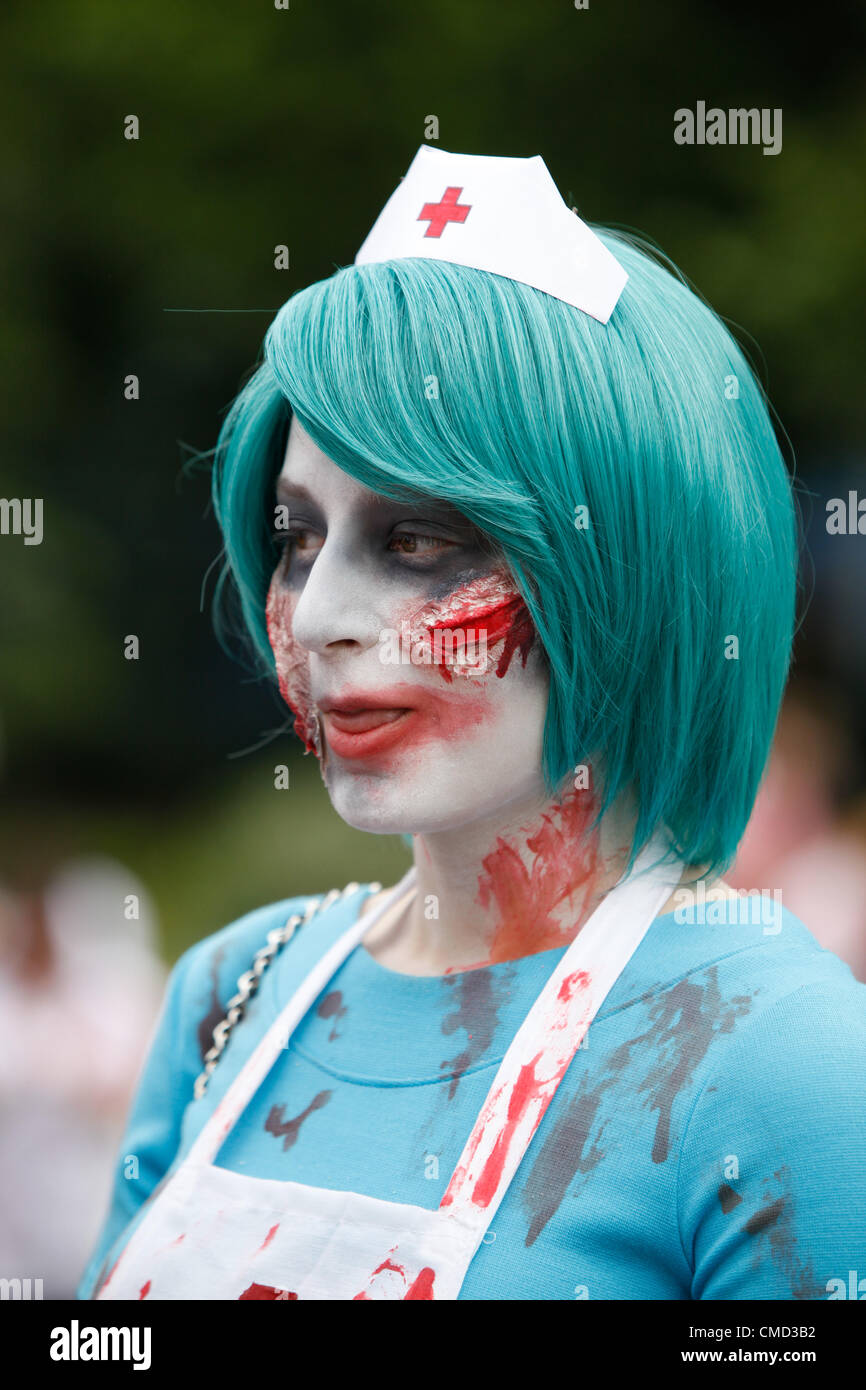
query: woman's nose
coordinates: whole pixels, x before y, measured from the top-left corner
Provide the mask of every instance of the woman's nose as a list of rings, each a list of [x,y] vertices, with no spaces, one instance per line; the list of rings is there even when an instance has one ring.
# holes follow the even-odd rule
[[[336,644],[351,643],[365,650],[378,644],[383,625],[383,595],[382,578],[373,574],[370,567],[359,561],[339,536],[329,532],[308,571],[294,611],[293,637],[309,650],[322,654]]]

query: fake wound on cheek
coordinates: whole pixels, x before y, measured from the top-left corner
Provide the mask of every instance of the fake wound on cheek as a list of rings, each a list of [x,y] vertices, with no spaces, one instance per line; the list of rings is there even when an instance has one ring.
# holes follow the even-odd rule
[[[266,621],[269,640],[274,656],[280,694],[295,715],[294,730],[310,752],[317,752],[315,740],[316,724],[309,679],[308,655],[303,646],[293,638],[292,627],[296,597],[275,574],[269,589],[266,606]]]
[[[455,674],[476,679],[494,673],[501,678],[506,674],[516,653],[524,667],[536,635],[528,609],[506,572],[498,570],[458,585],[449,595],[412,608],[401,623],[399,632],[392,629],[381,632],[378,655],[383,667],[394,663],[434,667],[449,684]],[[293,621],[297,595],[283,583],[278,570],[271,581],[266,604],[267,633],[274,656],[280,694],[295,715],[294,728],[308,751],[318,754],[316,710],[312,701],[308,651],[293,636]],[[465,696],[453,708],[450,704],[428,711],[430,717],[423,723],[430,736],[442,736],[447,726],[453,736],[483,719],[485,709],[467,706]],[[417,704],[418,688],[412,688],[408,704]],[[421,728],[415,725],[416,742],[421,735]]]
[[[498,570],[460,585],[444,598],[428,602],[402,622],[399,640],[401,653],[397,659],[420,665],[434,665],[448,683],[455,674],[478,678],[493,671],[500,678],[506,674],[514,656],[518,652],[524,668],[535,637],[535,630],[524,600],[507,574]]]

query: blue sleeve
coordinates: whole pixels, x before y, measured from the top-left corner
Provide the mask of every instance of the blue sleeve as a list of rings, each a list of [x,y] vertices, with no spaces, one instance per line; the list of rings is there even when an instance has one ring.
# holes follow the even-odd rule
[[[206,942],[199,942],[180,957],[170,974],[160,1012],[137,1084],[115,1165],[115,1175],[108,1212],[90,1260],[76,1292],[77,1299],[90,1299],[112,1248],[171,1165],[179,1147],[182,1115],[192,1096],[194,1081],[203,1068],[195,1028],[183,1028],[183,1018],[188,1016],[188,985],[191,967]]]
[[[683,1251],[694,1272],[691,1298],[710,1300],[826,1300],[856,1296],[859,1279],[866,1294],[866,987],[851,977],[845,982],[808,984],[779,999],[733,1038],[695,1100],[681,1146],[678,1179],[678,1215]]]

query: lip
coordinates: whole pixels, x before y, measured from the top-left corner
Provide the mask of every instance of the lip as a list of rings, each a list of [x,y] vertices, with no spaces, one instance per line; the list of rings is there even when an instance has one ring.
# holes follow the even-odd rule
[[[416,748],[445,741],[451,743],[470,735],[488,718],[488,696],[477,692],[459,694],[433,689],[416,682],[397,682],[373,692],[348,687],[326,695],[314,696],[314,704],[321,715],[325,740],[329,749],[340,759],[351,760],[376,759],[388,763],[387,754],[393,749],[399,758],[406,747]]]
[[[340,732],[351,734],[359,734],[395,722],[409,711],[405,708],[368,707],[351,710],[335,708],[324,712],[330,727]]]
[[[407,732],[407,728],[417,717],[417,710],[404,707],[368,706],[350,710],[341,707],[323,711],[324,730],[329,748],[341,758],[363,758],[386,751],[401,741]]]
[[[406,709],[412,708],[423,703],[423,692],[411,692],[411,699],[406,699],[407,687],[402,686],[399,691],[362,692],[348,690],[337,695],[316,698],[315,703],[323,713],[337,712],[347,714],[355,713],[360,711]]]
[[[401,741],[418,713],[417,706],[407,704],[405,692],[376,692],[346,691],[337,695],[323,697],[316,702],[322,714],[325,734],[329,748],[338,756],[345,759],[364,758],[387,751]]]

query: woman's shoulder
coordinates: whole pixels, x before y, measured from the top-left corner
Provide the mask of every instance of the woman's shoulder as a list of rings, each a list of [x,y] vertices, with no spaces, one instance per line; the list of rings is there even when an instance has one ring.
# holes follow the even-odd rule
[[[738,913],[734,902],[727,902],[725,916],[679,919],[673,912],[659,919],[634,957],[633,965],[612,992],[605,1013],[641,999],[652,1010],[683,1008],[698,1036],[706,1039],[702,1063],[694,1069],[697,1085],[715,1088],[720,1070],[728,1074],[743,1095],[754,1084],[754,1097],[794,1079],[802,1095],[819,1092],[829,1069],[860,1070],[866,1083],[866,983],[858,980],[847,964],[819,943],[805,924],[784,906],[771,900],[762,904],[741,900]]]
[[[753,1014],[809,986],[810,992],[821,993],[857,1015],[866,1011],[866,986],[840,957],[820,944],[807,925],[778,900],[765,895],[742,895],[707,904],[705,910],[673,910],[658,919],[636,958],[643,984],[711,972],[727,991],[741,989],[749,993],[754,1002]]]
[[[350,884],[335,894],[330,909],[320,907],[327,894],[298,895],[273,901],[246,912],[189,946],[174,963],[167,988],[181,1017],[197,1016],[201,1054],[209,1047],[213,1029],[224,1016],[228,1002],[237,990],[239,977],[252,968],[256,955],[268,945],[271,934],[286,926],[293,916],[303,919],[311,908],[318,907],[310,922],[318,939],[323,940],[336,920],[345,918],[345,908],[357,903],[358,896],[369,892],[370,885]],[[293,937],[281,950],[290,952],[295,941]]]
[[[855,977],[847,963],[821,946],[802,921],[783,907],[773,922],[773,934],[764,934],[765,927],[728,942],[728,954],[708,952],[702,970],[710,973],[721,1004],[739,1004],[721,1029],[725,1044],[708,1054],[698,1112],[729,1105],[731,1114],[750,1107],[765,1125],[785,1125],[790,1141],[799,1132],[808,1143],[824,1125],[861,1130],[866,1101],[866,984]]]
[[[240,970],[249,966],[256,952],[266,945],[269,933],[284,925],[292,915],[305,912],[309,899],[298,896],[279,900],[251,909],[188,946],[173,964],[172,975],[189,980],[236,967]]]

